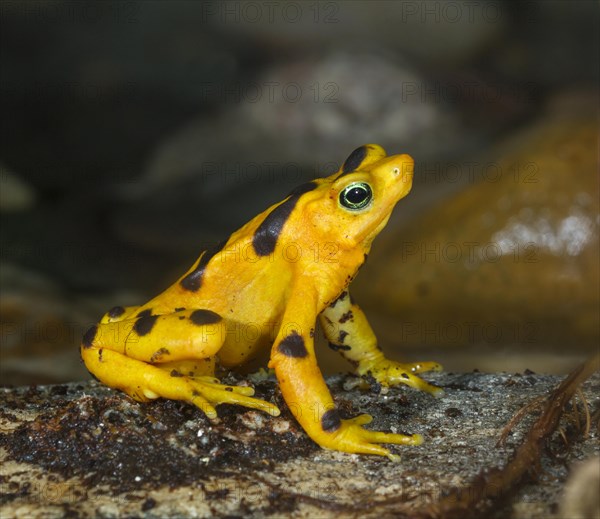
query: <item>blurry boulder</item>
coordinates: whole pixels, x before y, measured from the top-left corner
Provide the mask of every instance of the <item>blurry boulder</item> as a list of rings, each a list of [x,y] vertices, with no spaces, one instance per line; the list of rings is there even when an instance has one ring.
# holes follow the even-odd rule
[[[31,208],[35,204],[36,198],[36,194],[31,186],[12,171],[0,163],[0,212],[20,212]]]
[[[199,244],[220,239],[272,204],[281,200],[290,189],[310,179],[331,174],[354,148],[364,143],[377,142],[393,153],[409,150],[412,155],[434,161],[463,154],[479,147],[523,112],[523,105],[513,104],[511,95],[494,95],[482,104],[472,93],[459,90],[469,82],[456,80],[454,84],[432,82],[400,59],[380,50],[355,52],[346,49],[275,65],[256,78],[224,87],[218,85],[206,86],[205,95],[224,107],[222,111],[210,116],[203,115],[181,128],[163,141],[149,159],[145,174],[135,183],[124,186],[120,193],[123,204],[113,215],[115,228],[122,239],[154,248],[198,251]],[[467,115],[477,111],[476,119]]]

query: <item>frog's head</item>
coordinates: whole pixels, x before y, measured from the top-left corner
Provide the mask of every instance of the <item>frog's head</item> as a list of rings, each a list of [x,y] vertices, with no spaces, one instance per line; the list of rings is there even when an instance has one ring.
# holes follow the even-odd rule
[[[369,251],[371,243],[387,222],[396,203],[410,192],[412,184],[414,162],[410,156],[403,154],[388,157],[381,146],[369,144],[356,149],[343,164],[339,171],[328,177],[306,183],[293,190],[283,202],[272,207],[257,217],[257,225],[251,238],[254,250],[258,256],[266,256],[272,253],[281,239],[305,245],[310,248],[333,244],[336,250],[345,251],[360,249],[365,253]]]
[[[388,156],[380,145],[368,144],[356,149],[346,160],[338,172],[323,180],[318,189],[320,195],[309,211],[315,216],[313,223],[330,234],[332,241],[337,241],[339,245],[348,248],[362,246],[365,250],[369,249],[372,241],[386,224],[396,203],[410,192],[412,185],[414,160],[407,154]]]

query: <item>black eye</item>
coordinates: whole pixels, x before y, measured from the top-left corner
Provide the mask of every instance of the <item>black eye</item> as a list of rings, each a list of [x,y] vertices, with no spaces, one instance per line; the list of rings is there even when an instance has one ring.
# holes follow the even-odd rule
[[[351,184],[350,184],[340,192],[339,200],[341,205],[352,210],[358,210],[363,208],[368,205],[372,198],[372,191],[368,183],[356,182]]]

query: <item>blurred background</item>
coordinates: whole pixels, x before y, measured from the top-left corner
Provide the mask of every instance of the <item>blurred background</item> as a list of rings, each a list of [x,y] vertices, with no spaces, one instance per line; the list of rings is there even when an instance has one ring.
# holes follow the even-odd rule
[[[448,371],[497,370],[564,373],[599,347],[598,3],[594,1],[298,1],[204,2],[198,1],[1,1],[0,283],[1,383],[17,385],[87,379],[77,348],[83,332],[113,305],[141,304],[175,281],[203,249],[221,239],[304,181],[333,173],[354,148],[373,141],[392,153],[410,153],[416,162],[414,190],[398,205],[353,286],[353,294],[366,312],[385,351],[395,359],[441,361]],[[324,345],[317,352],[325,372],[347,371],[349,367]]]

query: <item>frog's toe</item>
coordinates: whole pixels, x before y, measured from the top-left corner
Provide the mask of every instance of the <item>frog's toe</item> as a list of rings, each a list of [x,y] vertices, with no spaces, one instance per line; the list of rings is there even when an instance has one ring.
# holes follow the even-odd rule
[[[281,413],[277,406],[269,402],[252,397],[254,391],[251,387],[235,386],[220,384],[218,380],[211,377],[200,377],[189,382],[193,390],[193,397],[190,401],[199,407],[204,411],[204,408],[197,403],[195,399],[199,397],[209,402],[214,406],[222,404],[234,404],[263,411],[273,416],[277,416]],[[212,418],[216,417],[216,411],[213,417],[205,412],[208,417]],[[199,402],[204,405],[202,401]]]
[[[428,371],[439,371],[443,368],[438,362],[421,362],[405,364],[386,359],[383,359],[373,364],[364,366],[359,372],[359,374],[372,376],[376,381],[385,386],[391,386],[401,384],[407,385],[415,389],[423,391],[438,397],[443,395],[444,391],[438,387],[428,383],[415,374]]]
[[[373,418],[371,415],[367,414],[362,414],[354,418],[346,420],[346,421],[355,425],[363,425],[368,424],[372,422]]]
[[[418,390],[426,392],[436,397],[443,396],[444,392],[442,388],[431,384],[419,377],[415,375],[407,368],[408,366],[399,365],[390,368],[387,371],[386,381],[388,385],[393,385],[404,384]]]
[[[238,386],[222,384],[220,382],[216,377],[204,376],[196,377],[192,380],[208,384],[212,387],[216,389],[221,389],[229,392],[233,392],[242,395],[249,396],[253,396],[255,392],[253,388],[248,386]]]
[[[420,445],[424,439],[419,434],[407,435],[377,431],[365,429],[362,425],[370,422],[372,418],[368,415],[361,415],[355,418],[347,420],[343,420],[335,438],[328,447],[346,452],[378,455],[385,456],[392,460],[397,461],[400,457],[393,454],[386,448],[381,445],[383,443],[401,445]]]
[[[200,395],[193,392],[190,401],[192,403],[197,407],[211,420],[217,419],[217,412],[214,406],[207,400]]]

